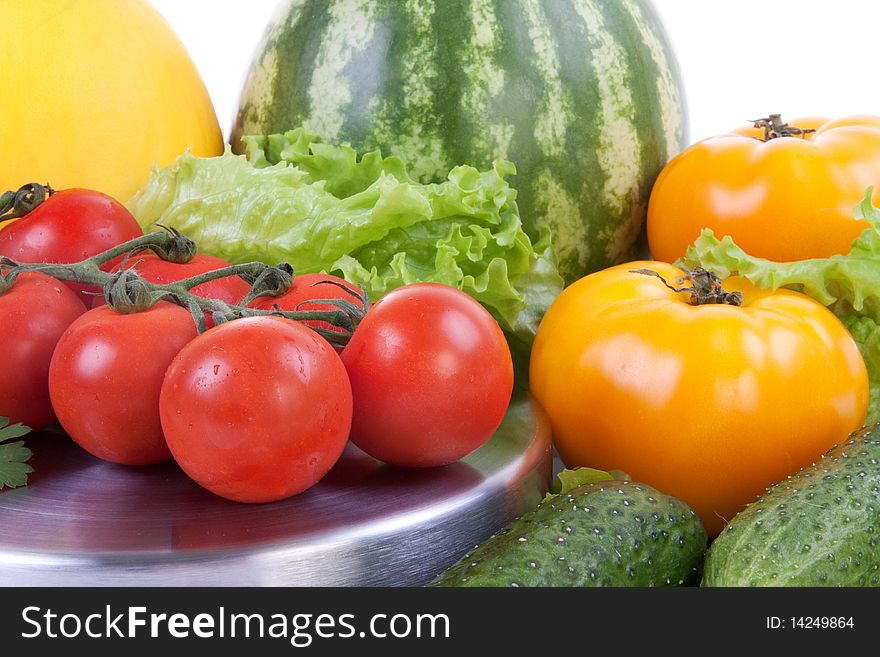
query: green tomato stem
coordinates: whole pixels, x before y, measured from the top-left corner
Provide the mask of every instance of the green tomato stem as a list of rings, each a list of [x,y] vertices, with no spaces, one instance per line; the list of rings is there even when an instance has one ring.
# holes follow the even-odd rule
[[[23,217],[35,209],[45,200],[56,192],[48,184],[44,186],[38,183],[29,183],[14,191],[7,191],[0,195],[0,221]]]
[[[104,288],[106,298],[115,285],[129,285],[135,282],[147,300],[140,307],[128,308],[122,312],[144,310],[160,300],[170,301],[193,312],[195,321],[200,331],[204,330],[204,316],[211,316],[216,324],[238,318],[256,316],[278,316],[297,321],[322,321],[344,330],[340,331],[308,326],[335,346],[345,346],[365,311],[349,303],[339,304],[339,310],[315,311],[298,311],[264,310],[231,304],[193,294],[191,290],[199,285],[231,276],[241,276],[247,280],[256,280],[271,267],[263,263],[253,262],[233,265],[194,276],[170,284],[157,284],[146,281],[131,270],[122,274],[103,272],[100,266],[118,257],[148,248],[161,252],[169,248],[175,236],[166,232],[155,232],[134,239],[77,263],[69,264],[43,263],[20,263],[8,258],[0,258],[0,266],[16,274],[26,272],[40,272],[62,281]],[[108,304],[112,306],[112,300],[108,298]]]
[[[255,277],[267,267],[265,264],[258,262],[249,262],[251,263],[238,264],[207,272],[174,282],[172,286],[187,291],[206,283],[222,278],[233,276],[249,275]],[[217,272],[223,272],[223,276],[216,276]]]
[[[114,259],[127,254],[133,251],[138,251],[148,248],[155,248],[163,250],[170,248],[173,243],[174,237],[171,233],[157,231],[152,233],[147,234],[111,248],[103,252],[89,258],[75,265],[90,265],[97,269],[101,266]]]

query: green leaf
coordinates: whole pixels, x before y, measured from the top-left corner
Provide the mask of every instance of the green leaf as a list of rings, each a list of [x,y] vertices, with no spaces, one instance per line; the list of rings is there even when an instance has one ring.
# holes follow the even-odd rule
[[[844,324],[850,332],[859,348],[865,362],[869,377],[869,404],[866,424],[872,424],[880,421],[880,327],[872,317],[849,316],[841,318]]]
[[[24,446],[24,441],[7,442],[30,433],[31,429],[19,423],[9,425],[8,418],[0,417],[0,491],[5,487],[14,488],[27,485],[27,476],[34,469],[26,463],[32,456],[32,452]]]
[[[380,151],[369,152],[359,159],[355,150],[346,144],[337,147],[322,143],[319,137],[300,128],[282,134],[247,136],[242,138],[249,162],[256,168],[263,168],[282,163],[293,164],[308,173],[307,182],[323,181],[325,189],[338,198],[345,198],[364,191],[383,174],[391,175],[402,182],[416,183],[408,175],[405,163],[397,157],[382,158]]]
[[[880,212],[871,202],[873,188],[869,188],[860,204],[854,209],[854,217],[867,220],[869,225],[852,244],[849,253],[830,257],[787,262],[776,262],[751,256],[737,246],[728,235],[719,240],[707,228],[689,249],[680,264],[690,268],[701,266],[716,273],[723,278],[732,275],[742,276],[761,289],[774,290],[784,287],[805,293],[831,309],[850,331],[859,347],[868,371],[870,387],[870,403],[868,411],[868,422],[880,421],[880,312]]]
[[[585,485],[618,479],[622,479],[608,472],[586,467],[578,467],[576,468],[562,470],[551,484],[548,492],[543,501],[560,494],[565,494],[575,489]]]
[[[297,273],[324,272],[337,274],[365,289],[372,302],[398,286],[418,282],[440,282],[459,288],[480,301],[501,325],[522,365],[525,361],[540,320],[563,286],[548,234],[533,244],[522,228],[515,191],[506,180],[516,172],[512,163],[500,160],[483,172],[469,166],[455,166],[441,184],[419,184],[408,173],[406,164],[397,157],[384,157],[377,151],[360,155],[347,145],[330,145],[300,128],[285,133],[245,138],[248,156],[237,156],[228,151],[221,157],[199,158],[187,152],[168,168],[154,171],[148,183],[127,204],[145,230],[154,230],[157,224],[173,227],[197,241],[200,251],[235,262],[258,260],[272,265],[288,261]]]

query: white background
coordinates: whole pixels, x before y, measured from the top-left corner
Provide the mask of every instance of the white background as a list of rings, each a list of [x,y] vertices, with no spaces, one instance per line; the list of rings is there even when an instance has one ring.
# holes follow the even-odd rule
[[[777,111],[790,118],[803,115],[842,116],[853,114],[880,114],[880,26],[880,3],[875,0],[654,0],[678,57],[685,84],[692,142]],[[229,132],[235,114],[239,90],[254,50],[277,0],[152,0],[155,7],[166,17],[190,52],[211,94],[224,134]]]

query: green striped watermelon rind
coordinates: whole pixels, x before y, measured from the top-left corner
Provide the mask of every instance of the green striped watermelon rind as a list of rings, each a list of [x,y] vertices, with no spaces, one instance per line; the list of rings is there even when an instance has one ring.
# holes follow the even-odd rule
[[[439,180],[456,164],[487,168],[499,157],[516,162],[518,173],[513,179],[524,227],[534,241],[550,231],[564,278],[569,282],[586,273],[632,257],[642,231],[651,185],[664,164],[685,142],[684,102],[679,73],[661,26],[649,2],[642,0],[459,0],[292,0],[282,3],[265,34],[245,84],[231,142],[242,151],[241,135],[283,132],[298,124],[334,143],[349,143],[362,152],[378,149],[406,160],[420,181]]]

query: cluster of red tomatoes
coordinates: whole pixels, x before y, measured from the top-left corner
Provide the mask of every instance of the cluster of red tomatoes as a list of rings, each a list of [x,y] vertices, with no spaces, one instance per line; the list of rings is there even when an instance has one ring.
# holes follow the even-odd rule
[[[120,464],[147,464],[173,458],[192,479],[218,495],[242,502],[266,502],[285,498],[311,487],[333,467],[349,439],[371,456],[399,466],[431,467],[456,461],[485,443],[501,422],[513,388],[513,367],[505,338],[492,316],[471,297],[449,286],[425,283],[397,288],[368,309],[344,349],[338,350],[304,323],[277,316],[243,317],[199,333],[188,309],[163,300],[144,311],[124,314],[111,309],[91,290],[35,272],[25,272],[0,294],[0,313],[5,337],[0,346],[0,414],[39,430],[57,420],[72,439],[97,457]],[[0,230],[0,253],[19,262],[78,262],[143,234],[127,210],[108,196],[81,189],[56,193],[27,216]],[[328,275],[301,275],[283,296],[255,298],[251,307],[284,310],[329,308],[309,300],[350,297],[342,280]],[[137,256],[136,271],[149,282],[167,283],[226,266],[224,261],[199,254],[186,264],[174,264],[149,253]],[[243,279],[228,276],[194,288],[193,293],[237,304],[251,289]],[[113,260],[105,268],[121,266]]]

